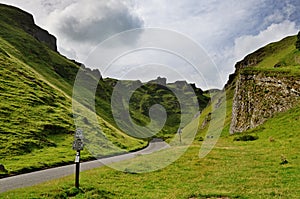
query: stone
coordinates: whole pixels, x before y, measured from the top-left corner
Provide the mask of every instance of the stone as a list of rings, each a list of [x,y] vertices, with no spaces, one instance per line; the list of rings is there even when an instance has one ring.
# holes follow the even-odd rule
[[[254,128],[262,124],[276,113],[285,111],[299,104],[300,98],[300,82],[294,77],[287,77],[283,75],[273,75],[261,72],[250,74],[239,74],[237,79],[234,97],[233,99],[232,116],[230,131],[231,134],[238,132],[242,132],[252,128]]]

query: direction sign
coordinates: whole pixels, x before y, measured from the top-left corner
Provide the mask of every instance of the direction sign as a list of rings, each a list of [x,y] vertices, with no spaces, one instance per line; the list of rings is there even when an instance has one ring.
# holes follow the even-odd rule
[[[75,139],[83,139],[83,131],[80,129],[76,129],[75,135]]]
[[[79,151],[84,149],[83,148],[84,144],[83,144],[82,140],[78,139],[74,141],[73,144],[73,150]]]

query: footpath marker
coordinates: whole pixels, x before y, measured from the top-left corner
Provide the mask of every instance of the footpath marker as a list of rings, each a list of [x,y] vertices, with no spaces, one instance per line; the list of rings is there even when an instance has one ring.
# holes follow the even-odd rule
[[[182,130],[179,126],[179,130],[178,128],[177,132],[179,135],[179,139],[181,145],[182,142],[182,136],[181,138],[182,132]]]
[[[77,129],[75,133],[73,145],[73,150],[78,151],[76,152],[75,161],[75,187],[78,188],[79,188],[79,182],[80,164],[80,151],[83,150],[83,133],[81,129]]]

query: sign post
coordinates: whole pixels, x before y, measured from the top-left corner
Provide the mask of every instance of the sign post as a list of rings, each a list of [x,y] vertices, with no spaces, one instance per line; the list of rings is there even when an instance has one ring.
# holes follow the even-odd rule
[[[83,133],[81,129],[77,129],[75,133],[73,145],[73,150],[76,150],[75,163],[75,187],[78,188],[79,188],[79,181],[80,165],[80,151],[83,150]]]
[[[182,129],[180,127],[177,132],[179,134],[179,138],[180,144],[182,143],[182,139],[181,135],[182,133]]]

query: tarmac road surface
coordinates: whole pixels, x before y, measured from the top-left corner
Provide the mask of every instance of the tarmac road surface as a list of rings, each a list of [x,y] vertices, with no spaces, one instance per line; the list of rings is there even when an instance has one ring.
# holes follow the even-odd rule
[[[0,179],[0,193],[19,188],[32,186],[40,183],[70,175],[75,174],[75,164],[70,165],[53,168],[34,172],[19,175]],[[100,167],[106,164],[117,162],[133,158],[137,155],[149,154],[162,149],[170,147],[167,143],[160,139],[153,139],[146,148],[139,151],[111,157],[101,159],[101,162],[97,160],[86,162],[80,164],[80,171],[82,171]]]

